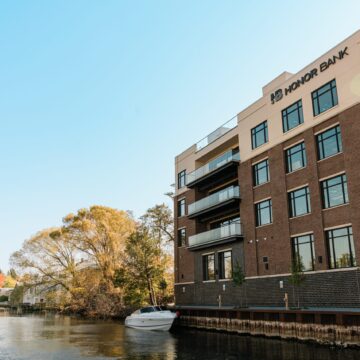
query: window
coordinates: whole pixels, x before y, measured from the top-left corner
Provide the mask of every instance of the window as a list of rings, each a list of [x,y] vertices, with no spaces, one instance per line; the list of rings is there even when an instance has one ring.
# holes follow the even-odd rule
[[[214,254],[203,255],[203,279],[204,281],[211,280],[215,280],[215,258]]]
[[[342,151],[342,141],[340,129],[340,125],[330,129],[316,136],[317,140],[318,160],[323,159],[338,153]]]
[[[186,212],[186,207],[185,198],[178,201],[178,217],[184,216]]]
[[[181,247],[186,246],[186,229],[184,228],[182,228],[178,230],[178,246]]]
[[[240,217],[238,216],[234,216],[230,218],[229,218],[219,221],[214,222],[210,224],[210,228],[213,229],[217,228],[224,227],[234,224],[239,224],[240,222]]]
[[[231,279],[232,277],[232,251],[231,250],[227,251],[219,252],[218,256],[219,262],[219,279]]]
[[[288,193],[289,207],[289,213],[290,217],[294,217],[310,213],[311,212],[310,201],[310,195],[308,186],[303,188],[292,191]]]
[[[347,182],[347,178],[345,174],[338,176],[322,181],[321,184],[323,204],[323,208],[328,208],[348,203],[349,202],[348,195]]]
[[[283,132],[286,132],[290,130],[303,123],[303,115],[302,104],[302,100],[300,100],[295,103],[283,110],[282,109],[282,114]]]
[[[186,170],[184,170],[179,173],[178,174],[178,189],[179,189],[185,186],[186,184],[185,185],[186,179]]]
[[[298,261],[302,266],[302,271],[313,271],[315,264],[315,258],[314,243],[313,234],[308,234],[310,235],[305,235],[292,238],[292,244],[293,260]]]
[[[286,172],[289,173],[299,169],[305,167],[307,163],[306,156],[305,146],[304,142],[301,143],[296,145],[286,150]]]
[[[324,85],[320,88],[312,92],[313,112],[314,116],[316,116],[338,104],[338,99],[335,80],[333,80],[328,83]]]
[[[259,226],[272,223],[272,200],[270,199],[255,204],[256,222],[256,226]]]
[[[269,181],[269,164],[268,159],[265,160],[260,162],[254,165],[253,166],[253,185],[255,186],[260,185]]]
[[[351,267],[356,266],[353,238],[352,229],[351,225],[348,227],[340,228],[332,230],[327,231],[326,235],[328,243],[329,255],[329,262],[330,268],[338,268]]]
[[[267,142],[268,142],[268,130],[267,121],[264,121],[264,122],[260,124],[252,129],[251,128],[252,145],[252,149],[254,149]]]

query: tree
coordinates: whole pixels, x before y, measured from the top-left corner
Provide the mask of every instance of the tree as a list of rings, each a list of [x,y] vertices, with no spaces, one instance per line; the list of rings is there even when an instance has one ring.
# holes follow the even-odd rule
[[[145,294],[146,292],[150,304],[155,305],[157,304],[157,300],[156,293],[165,271],[166,255],[165,257],[158,245],[158,239],[151,236],[151,232],[144,224],[140,224],[137,229],[128,239],[126,243],[126,252],[125,271],[124,271],[128,297],[128,301],[132,301],[141,293]]]
[[[124,259],[124,251],[126,240],[135,229],[135,222],[127,212],[103,206],[93,206],[88,209],[81,209],[75,214],[69,214],[63,220],[64,225],[61,230],[69,239],[72,244],[84,257],[89,265],[98,269],[102,276],[102,282],[105,286],[107,290],[111,290],[116,270],[120,268]]]
[[[293,294],[294,302],[296,301],[295,294],[295,288],[297,289],[296,294],[297,292],[297,307],[300,308],[300,299],[299,297],[300,287],[305,280],[305,276],[303,270],[304,268],[302,260],[299,256],[296,256],[292,262],[291,267],[291,274],[289,278],[289,283],[293,285]]]
[[[148,209],[145,214],[141,218],[142,222],[148,228],[150,233],[153,238],[157,239],[159,245],[163,245],[169,243],[174,243],[174,226],[173,228],[174,221],[173,217],[172,212],[168,206],[164,203],[159,205],[155,205],[154,207]]]
[[[60,228],[51,228],[40,231],[29,239],[24,242],[20,250],[11,255],[10,262],[15,268],[26,274],[26,280],[30,285],[48,284],[52,286],[60,285],[65,290],[71,292],[76,283],[77,267],[81,261],[77,255],[77,250],[73,244]]]
[[[240,288],[243,284],[244,285],[245,295],[245,304],[247,304],[247,300],[246,285],[245,275],[241,266],[238,260],[237,260],[234,267],[233,272],[233,282],[235,286],[239,286]],[[242,300],[242,296],[241,298],[241,308],[243,304]]]

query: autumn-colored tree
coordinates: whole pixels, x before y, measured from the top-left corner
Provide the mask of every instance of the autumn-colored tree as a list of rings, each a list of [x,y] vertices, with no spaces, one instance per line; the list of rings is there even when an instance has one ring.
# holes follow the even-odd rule
[[[124,258],[124,252],[126,240],[135,229],[135,222],[127,212],[118,210],[103,206],[93,206],[88,209],[81,209],[75,214],[69,214],[63,219],[64,225],[61,231],[67,236],[74,247],[85,257],[87,262],[92,266],[96,267],[102,276],[102,281],[108,290],[112,288],[115,271],[120,268]]]
[[[174,226],[173,228],[174,221],[173,217],[172,212],[169,207],[165,204],[160,204],[148,209],[145,214],[141,218],[143,224],[147,227],[149,232],[153,238],[157,239],[158,243],[162,245],[169,243],[174,242]]]
[[[12,254],[10,261],[13,266],[20,271],[27,274],[26,279],[29,285],[47,284],[55,286],[60,285],[65,290],[71,292],[73,288],[76,284],[77,268],[82,259],[77,259],[77,250],[69,239],[62,232],[60,228],[51,228],[40,231],[29,239],[24,242],[20,250]]]
[[[158,245],[158,239],[151,236],[149,229],[142,223],[133,234],[128,239],[126,243],[126,256],[124,276],[124,280],[128,293],[128,298],[131,302],[130,294],[133,298],[142,294],[147,294],[148,300],[152,305],[157,305],[157,291],[161,281],[162,281],[166,266],[166,256],[162,252]]]

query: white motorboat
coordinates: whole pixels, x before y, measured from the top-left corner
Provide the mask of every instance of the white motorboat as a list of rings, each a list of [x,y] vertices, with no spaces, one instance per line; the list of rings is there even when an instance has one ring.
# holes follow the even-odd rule
[[[137,329],[148,330],[153,330],[168,331],[171,327],[177,315],[171,311],[162,309],[160,306],[149,306],[137,310],[125,319],[125,326]]]

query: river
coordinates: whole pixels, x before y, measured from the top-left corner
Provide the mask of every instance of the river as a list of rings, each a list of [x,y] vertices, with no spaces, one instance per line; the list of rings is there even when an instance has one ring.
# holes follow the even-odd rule
[[[125,328],[123,323],[112,321],[86,320],[72,317],[55,315],[39,316],[16,316],[2,315],[0,319],[0,360],[56,360],[109,359],[162,360],[183,359],[210,360],[214,359],[227,360],[241,359],[248,360],[360,360],[360,350],[346,349],[337,349],[308,344],[257,337],[253,337],[186,329],[177,329],[171,332],[146,332]]]

